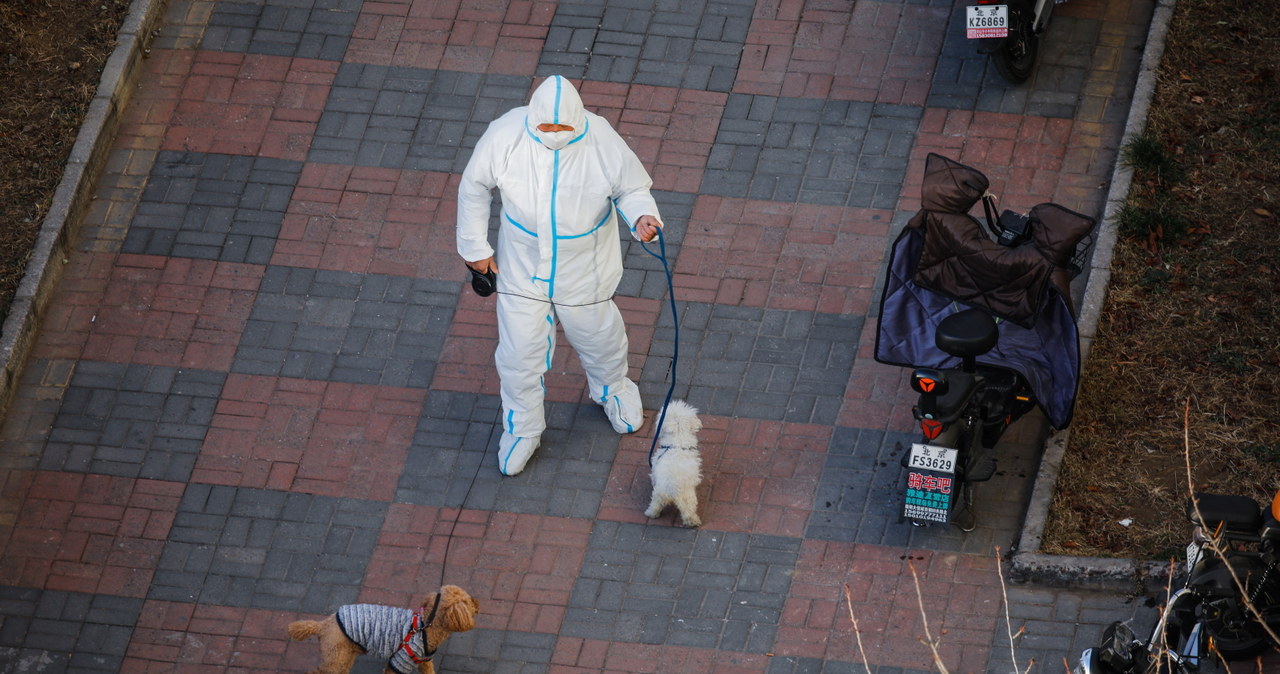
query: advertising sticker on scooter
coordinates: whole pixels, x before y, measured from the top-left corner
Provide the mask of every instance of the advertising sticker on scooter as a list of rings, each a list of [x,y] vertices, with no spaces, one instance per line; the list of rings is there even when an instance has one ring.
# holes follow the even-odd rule
[[[958,453],[957,449],[914,442],[907,463],[909,469],[906,476],[906,489],[904,503],[904,516],[916,520],[946,523],[950,518],[956,461]]]
[[[1007,37],[1009,24],[1008,13],[1008,5],[973,5],[967,7],[966,39],[1001,38]]]

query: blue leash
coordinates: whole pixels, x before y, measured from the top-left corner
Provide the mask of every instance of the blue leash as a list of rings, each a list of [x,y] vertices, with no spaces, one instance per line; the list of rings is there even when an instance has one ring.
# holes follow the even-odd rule
[[[675,301],[672,276],[666,256],[665,239],[661,228],[657,228],[657,235],[659,246],[659,253],[655,254],[644,242],[640,242],[645,252],[658,259],[661,263],[667,280],[669,303],[673,320],[674,331],[672,363],[670,369],[670,384],[654,432],[648,458],[650,468],[652,468],[654,452],[664,422],[667,409],[672,397],[675,386],[675,377],[679,354],[679,320]]]

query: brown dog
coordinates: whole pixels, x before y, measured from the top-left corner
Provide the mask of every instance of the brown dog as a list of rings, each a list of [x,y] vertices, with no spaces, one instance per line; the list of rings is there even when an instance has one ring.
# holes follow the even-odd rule
[[[372,654],[387,661],[385,672],[403,674],[434,674],[435,670],[431,660],[436,648],[452,633],[468,631],[475,626],[475,615],[478,611],[478,602],[460,587],[446,584],[439,592],[427,597],[418,611],[393,607],[368,604],[345,605],[322,621],[303,620],[290,623],[286,630],[292,640],[301,641],[320,636],[321,666],[308,674],[347,674],[360,654]]]

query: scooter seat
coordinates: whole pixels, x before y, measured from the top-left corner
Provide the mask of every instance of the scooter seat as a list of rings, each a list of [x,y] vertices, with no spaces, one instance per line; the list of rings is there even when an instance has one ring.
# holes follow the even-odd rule
[[[986,312],[976,309],[966,309],[947,316],[940,322],[935,333],[935,342],[938,348],[951,355],[962,358],[974,358],[990,351],[997,344],[998,330],[995,320]]]
[[[1194,497],[1198,500],[1199,510],[1204,520],[1203,524],[1211,534],[1221,523],[1229,530],[1238,532],[1255,533],[1260,530],[1262,523],[1262,515],[1259,506],[1252,498],[1235,495],[1220,495],[1204,493],[1197,493]],[[1195,505],[1188,499],[1187,508],[1187,516],[1190,521],[1198,524]]]

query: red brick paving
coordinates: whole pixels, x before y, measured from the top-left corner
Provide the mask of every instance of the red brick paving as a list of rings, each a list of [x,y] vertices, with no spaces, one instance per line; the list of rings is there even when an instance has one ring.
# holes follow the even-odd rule
[[[704,475],[715,475],[715,480],[706,480],[698,489],[699,510],[704,529],[803,538],[831,435],[830,427],[703,415],[699,443]],[[644,516],[651,492],[649,456],[652,436],[622,438],[598,515],[599,519],[680,526],[676,508],[670,507],[655,521]]]
[[[841,314],[865,314],[871,306],[873,291],[882,263],[893,213],[886,211],[703,196],[697,199],[674,272],[677,294],[686,301]]]
[[[769,655],[736,653],[670,646],[609,642],[563,637],[558,640],[548,672],[556,674],[599,673],[611,674],[679,672],[683,674],[731,674],[767,671]]]
[[[727,99],[727,94],[706,91],[588,81],[576,81],[586,108],[605,118],[621,134],[649,171],[655,189],[696,193],[716,135],[720,113]]]
[[[319,642],[314,640],[300,643],[288,641],[284,636],[287,622],[307,617],[288,612],[148,600],[143,606],[121,669],[128,672],[157,672],[302,671],[319,663]]]
[[[230,369],[244,326],[250,315],[264,268],[256,265],[157,256],[122,254],[116,259],[96,308],[81,357],[105,362],[132,363],[225,371]],[[83,314],[77,321],[83,325]]]
[[[930,152],[938,153],[981,170],[990,179],[990,191],[997,196],[999,208],[1025,212],[1038,203],[1055,202],[1072,209],[1087,212],[1100,208],[1106,187],[1097,177],[1080,176],[1064,185],[1064,170],[1070,156],[1079,157],[1070,162],[1074,167],[1095,169],[1092,152],[1101,142],[1095,125],[1063,119],[1050,119],[1010,114],[929,108],[925,110],[902,191],[901,210],[917,210],[925,157]],[[1082,183],[1096,186],[1092,193],[1079,190]]]
[[[994,558],[900,549],[878,546],[808,540],[804,541],[774,648],[776,654],[862,662],[853,628],[855,619],[863,650],[871,665],[934,669],[930,650],[922,642],[925,616],[944,662],[954,671],[981,671],[985,666],[992,637],[1003,606]],[[912,571],[913,567],[919,579],[919,592]],[[845,596],[845,585],[849,587],[849,600]],[[924,613],[919,606],[923,597]]]
[[[305,159],[339,64],[335,62],[238,53],[198,51],[192,63],[190,73],[178,94],[179,99],[164,137],[163,149],[271,157],[301,161]]]
[[[448,509],[392,503],[367,571],[359,601],[411,607],[422,601],[423,588],[437,588],[442,582],[441,563],[445,564],[442,583],[459,585],[483,600],[476,624],[480,628],[555,634],[559,628],[586,549],[593,522],[587,520],[494,512]]]
[[[40,471],[29,476],[20,519],[14,525],[0,554],[0,574],[9,584],[72,592],[99,593],[130,597],[146,597],[153,571],[165,544],[185,484],[99,475]]]
[[[76,251],[70,254],[64,267],[62,277],[42,321],[40,337],[33,346],[32,357],[47,359],[78,359],[100,312],[102,299],[109,279],[116,273],[114,254]]]
[[[942,42],[950,8],[868,1],[851,3],[822,0],[758,3],[734,86],[736,93],[778,96],[861,101],[922,106],[927,100],[936,55],[936,45]],[[895,36],[886,42],[884,36]]]
[[[426,391],[318,381],[230,374],[225,385],[191,479],[196,482],[391,501],[426,397]]]
[[[373,273],[444,280],[461,280],[466,276],[455,245],[456,199],[459,177],[438,173],[313,163],[305,165],[282,223],[271,264],[360,273]]]
[[[846,388],[838,422],[842,426],[853,428],[902,429],[917,426],[911,411],[917,399],[909,385],[910,371],[905,368],[878,363],[872,358],[879,323],[875,317],[868,317],[863,329],[858,357],[855,361],[849,382]]]
[[[484,73],[496,73],[530,76],[534,73],[555,8],[555,3],[546,1],[513,1],[506,4],[426,0],[400,1],[364,2],[345,59],[351,62]]]
[[[148,84],[139,88],[122,114],[120,127],[117,135],[116,146],[133,149],[160,149],[197,53],[191,50],[154,49],[142,63],[143,70],[138,79]]]

